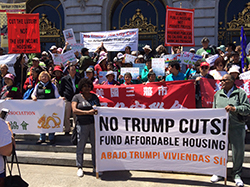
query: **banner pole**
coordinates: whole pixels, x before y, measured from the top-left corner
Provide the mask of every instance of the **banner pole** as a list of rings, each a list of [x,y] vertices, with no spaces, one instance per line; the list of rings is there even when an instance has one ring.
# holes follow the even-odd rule
[[[182,8],[182,2],[180,2],[180,8]]]

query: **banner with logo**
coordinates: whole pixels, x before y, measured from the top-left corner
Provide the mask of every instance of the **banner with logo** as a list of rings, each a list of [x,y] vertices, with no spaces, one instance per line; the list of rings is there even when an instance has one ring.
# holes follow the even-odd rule
[[[131,51],[137,51],[138,49],[138,28],[134,29],[122,30],[108,31],[96,32],[84,33],[80,33],[80,43],[83,43],[85,48],[88,48],[90,52],[94,52],[100,45],[103,41],[104,46],[107,50],[108,51],[125,51],[125,46],[129,46],[131,47]]]
[[[95,85],[93,90],[98,96],[102,106],[121,108],[133,108],[168,109],[191,108],[195,108],[195,95],[194,80],[188,81],[172,81],[161,83],[157,82],[153,83],[141,84],[115,86],[111,85]]]
[[[227,155],[228,115],[225,109],[206,109],[202,110],[196,109],[171,110],[149,109],[120,109],[97,107],[98,115],[95,115],[96,143],[96,171],[102,171],[125,170],[157,170],[209,174],[217,174],[215,175],[226,177]]]
[[[9,53],[16,53],[14,54],[21,53],[39,53],[41,52],[40,45],[40,41],[39,20],[39,13],[35,14],[13,14],[7,13],[8,27],[8,39]]]
[[[166,15],[166,19],[165,40],[165,44],[168,46],[195,46],[194,35],[194,9],[190,9],[176,8],[167,6]]]
[[[62,99],[49,99],[47,100],[39,100],[35,101],[29,100],[0,100],[0,109],[5,108],[10,110],[6,120],[10,122],[13,132],[14,133],[25,134],[42,133],[59,132],[63,132],[64,117],[65,103]]]
[[[216,80],[203,78],[200,81],[200,88],[201,94],[202,106],[205,108],[211,108],[213,105],[213,99],[214,95],[217,91],[221,89],[221,85],[219,80]],[[249,99],[250,99],[250,80],[236,80],[235,83],[237,87],[241,88],[246,92]]]
[[[26,3],[0,3],[0,22],[1,40],[1,47],[8,47],[8,32],[7,21],[7,17],[6,13],[17,13],[21,14],[26,12]]]

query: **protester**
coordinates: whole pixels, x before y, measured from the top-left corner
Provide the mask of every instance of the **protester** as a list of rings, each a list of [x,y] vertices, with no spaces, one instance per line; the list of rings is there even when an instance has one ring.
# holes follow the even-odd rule
[[[151,71],[150,71],[147,76],[148,80],[146,83],[149,83],[156,82],[156,76],[155,72]]]
[[[229,143],[232,148],[232,154],[233,166],[231,174],[237,186],[244,186],[242,179],[241,181],[242,166],[244,158],[245,140],[245,123],[242,116],[246,116],[246,115],[250,114],[250,104],[247,95],[244,90],[236,87],[234,76],[226,74],[223,77],[221,81],[221,90],[217,91],[214,97],[213,108],[225,108],[226,111],[229,112],[229,133],[228,137],[229,139]],[[214,175],[211,178],[211,182],[215,182],[220,181],[221,177]]]
[[[81,50],[81,54],[82,56],[80,57],[79,64],[79,72],[81,77],[84,77],[84,72],[89,66],[93,66],[93,68],[96,64],[91,58],[89,55],[89,52],[87,48],[82,48]]]
[[[19,88],[15,85],[14,79],[14,75],[13,75],[9,73],[5,75],[4,80],[6,85],[2,88],[1,93],[0,92],[1,99],[9,100],[10,99],[22,99],[22,95]]]
[[[180,72],[180,63],[177,61],[170,61],[168,65],[168,69],[170,73],[168,76],[167,75],[165,81],[172,81],[181,80],[185,80],[185,76],[184,74]]]
[[[3,48],[0,47],[0,56],[3,55]]]
[[[76,166],[78,167],[77,176],[81,177],[85,174],[84,173],[82,169],[83,165],[83,157],[85,146],[87,142],[88,138],[89,138],[91,145],[92,162],[93,166],[93,171],[95,174],[95,140],[94,119],[93,115],[97,115],[97,110],[92,107],[95,106],[100,106],[100,103],[98,97],[94,94],[90,93],[90,92],[93,88],[93,83],[89,79],[83,78],[79,83],[79,89],[81,93],[74,96],[72,100],[72,108],[73,112],[76,116],[76,121],[77,139],[76,160]]]
[[[32,100],[35,101],[42,99],[50,99],[59,98],[60,96],[58,92],[57,87],[52,83],[51,82],[51,78],[49,73],[45,71],[44,71],[40,73],[38,78],[40,82],[36,85],[33,92],[31,96]],[[45,139],[46,137],[45,133],[41,133],[40,136],[39,140],[35,143],[39,145],[40,144],[45,143]],[[49,133],[49,137],[50,145],[56,144],[55,143],[55,139],[54,134],[56,133]]]
[[[231,52],[235,51],[236,47],[234,43],[228,43],[226,49],[226,50],[228,53]]]
[[[0,79],[0,90],[2,90],[3,86],[6,85],[4,81],[4,76],[9,73],[8,70],[8,66],[5,64],[1,64],[0,68],[1,72]]]
[[[225,46],[223,45],[219,45],[221,46],[217,47],[217,49],[219,53],[219,55],[223,57],[225,53]]]
[[[214,55],[215,53],[213,49],[214,48],[209,47],[209,42],[210,42],[208,38],[206,37],[205,37],[201,40],[202,48],[198,49],[196,52],[197,55],[199,55],[204,56],[202,54],[204,53],[202,52],[207,52],[209,54]]]
[[[27,70],[28,68],[26,64],[28,61],[28,59],[26,55],[24,54],[20,54],[17,58],[17,59],[14,65],[15,75],[16,75],[15,78],[15,82],[18,87],[22,88],[27,76]]]
[[[148,79],[147,76],[150,70],[152,71],[151,68],[152,68],[152,64],[151,59],[150,59],[146,61],[146,64],[144,68],[141,73],[141,81],[143,82],[147,82]]]
[[[99,72],[102,71],[107,71],[107,64],[106,66],[107,61],[107,57],[105,56],[101,56],[98,61],[98,65],[97,63],[94,67],[94,71],[95,70],[98,76],[99,76]]]
[[[53,74],[54,70],[54,67],[53,66],[49,66],[48,70],[47,70],[51,77],[52,79],[54,76],[54,72]]]
[[[39,64],[40,63],[39,58],[35,57],[32,59],[32,66],[30,67],[29,74],[27,71],[28,75],[31,75],[33,67],[34,68],[39,68],[41,72],[44,71],[44,67],[43,69]]]
[[[239,68],[240,72],[242,72],[241,69],[241,64],[239,56],[239,53],[234,51],[233,50],[230,54],[229,58],[230,56],[230,60],[229,61],[226,65],[226,69],[229,70],[233,65],[237,65],[240,69]]]
[[[70,64],[67,69],[67,70],[69,74],[61,79],[61,83],[59,92],[62,97],[65,97],[65,115],[64,119],[65,135],[69,135],[69,132],[71,132],[70,118],[72,109],[71,108],[71,103],[72,99],[75,94],[79,93],[78,84],[80,80],[80,77],[76,76],[76,69],[74,65],[72,64]],[[74,122],[75,120],[75,115],[73,114]]]
[[[155,58],[161,58],[165,55],[168,54],[167,51],[167,49],[162,45],[160,45],[155,49],[157,53],[157,55],[155,55]]]
[[[203,62],[200,64],[199,71],[200,73],[195,75],[192,77],[190,78],[195,80],[196,88],[195,99],[196,97],[196,108],[202,108],[201,98],[200,87],[200,82],[201,78],[205,78],[214,79],[213,76],[208,73],[209,72],[209,68],[210,66],[207,62]]]
[[[214,65],[215,69],[210,71],[209,74],[213,76],[215,80],[219,80],[226,74],[228,73],[224,70],[225,64],[227,62],[225,62],[223,57],[220,57],[216,59],[214,63]]]
[[[194,48],[190,48],[189,52],[195,54],[196,54],[196,52]]]
[[[11,155],[14,141],[14,139],[10,124],[5,122],[3,119],[0,119],[0,187],[5,187],[4,182],[4,181],[6,174],[5,167],[5,163],[3,157],[4,156],[9,156]]]
[[[106,81],[103,83],[101,84],[106,85],[120,85],[120,83],[119,82],[115,80],[115,75],[113,71],[108,71],[106,75],[107,81]]]
[[[125,54],[131,54],[131,47],[130,46],[126,46],[125,49]]]
[[[93,68],[89,67],[90,68],[87,68],[85,72],[86,72],[86,77],[93,82],[93,85],[95,85],[99,84],[99,80],[97,77],[96,79],[94,73],[95,73]]]
[[[146,45],[142,48],[144,51],[143,59],[146,61],[151,60],[152,57],[153,59],[153,55],[151,47],[148,45]]]
[[[54,77],[53,77],[51,81],[55,86],[56,84],[57,89],[60,90],[60,88],[61,80],[63,76],[63,72],[60,66],[55,66],[53,72]]]
[[[38,81],[39,73],[40,73],[40,69],[38,68],[34,68],[33,67],[31,76],[27,78],[25,82],[23,87],[24,91],[28,91],[26,90],[33,88],[37,85]]]
[[[171,48],[173,54],[177,54],[181,53],[182,49],[181,51],[181,46],[172,46],[172,50]]]
[[[52,54],[57,54],[57,48],[54,44],[53,46],[51,46],[50,50]]]
[[[239,78],[240,73],[239,68],[238,66],[234,65],[229,69],[228,74],[232,75],[235,79],[236,80],[240,79]]]

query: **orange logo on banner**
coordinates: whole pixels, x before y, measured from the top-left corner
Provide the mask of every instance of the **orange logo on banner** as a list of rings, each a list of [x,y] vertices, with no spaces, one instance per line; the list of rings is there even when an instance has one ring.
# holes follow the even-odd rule
[[[7,13],[8,31],[8,37],[9,53],[17,53],[15,54],[24,53],[40,53],[40,41],[39,20],[39,14],[13,14]]]
[[[54,124],[55,125],[51,127],[54,128],[60,128],[61,120],[60,118],[56,116],[57,114],[58,113],[53,113],[52,116],[48,116],[48,117],[44,114],[38,121],[38,123],[41,125],[37,127],[39,128],[48,129],[52,126],[49,125],[49,123],[51,120]],[[58,119],[58,123],[55,119],[55,118]]]

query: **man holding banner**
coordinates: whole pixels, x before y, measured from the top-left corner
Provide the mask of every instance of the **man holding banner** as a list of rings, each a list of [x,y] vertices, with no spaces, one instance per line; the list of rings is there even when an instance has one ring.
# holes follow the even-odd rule
[[[244,90],[236,87],[234,83],[235,79],[232,75],[225,74],[222,79],[221,82],[222,89],[217,92],[214,96],[213,108],[225,108],[228,113],[229,111],[229,142],[231,146],[232,150],[232,157],[233,163],[232,176],[237,186],[244,186],[242,179],[241,181],[242,166],[244,158],[245,138],[245,123],[243,118],[250,113],[250,106],[249,101],[246,94]],[[213,175],[210,182],[217,182],[222,178],[215,175]]]

